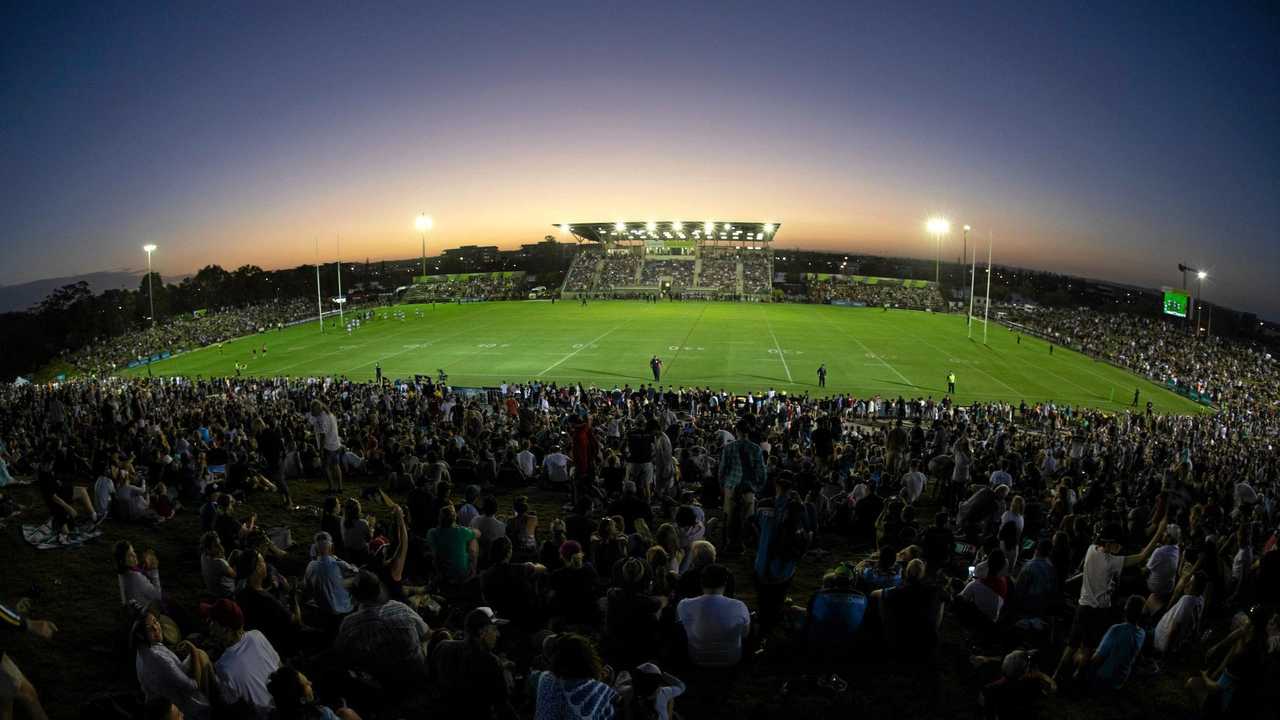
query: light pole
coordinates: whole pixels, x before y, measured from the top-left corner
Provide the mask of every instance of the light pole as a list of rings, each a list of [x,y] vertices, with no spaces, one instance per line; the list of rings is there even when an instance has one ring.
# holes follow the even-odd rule
[[[148,293],[149,297],[150,318],[153,325],[155,324],[154,300],[151,257],[153,252],[158,248],[155,244],[147,244],[142,247],[147,256]]]
[[[1197,295],[1195,303],[1196,321],[1197,336],[1198,338],[1202,327],[1203,317],[1202,306],[1203,308],[1203,282],[1207,275],[1207,271],[1199,270],[1197,273],[1198,286],[1197,291]]]
[[[935,284],[940,284],[940,272],[941,240],[942,236],[948,233],[950,229],[950,224],[948,220],[940,217],[929,218],[926,224],[927,231],[935,237],[936,245],[935,276]]]
[[[427,273],[426,246],[425,235],[433,226],[433,221],[431,217],[421,212],[415,219],[415,228],[419,231],[421,238],[422,260],[422,273],[425,277]]]

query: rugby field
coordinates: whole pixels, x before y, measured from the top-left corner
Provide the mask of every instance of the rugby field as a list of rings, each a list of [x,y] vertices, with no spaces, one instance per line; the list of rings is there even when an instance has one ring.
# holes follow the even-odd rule
[[[454,386],[491,386],[534,379],[608,387],[651,382],[648,361],[655,354],[664,361],[662,385],[707,386],[739,392],[768,390],[816,394],[849,392],[890,397],[943,396],[948,372],[956,372],[958,400],[1050,401],[1120,410],[1131,405],[1135,388],[1161,412],[1196,412],[1201,407],[1133,374],[1059,347],[1051,356],[1046,342],[1014,333],[993,322],[984,346],[981,321],[974,324],[972,341],[966,337],[965,316],[898,310],[805,305],[678,302],[596,301],[584,307],[574,302],[529,301],[391,307],[377,310],[379,317],[349,333],[327,318],[324,334],[314,322],[185,353],[150,366],[154,375],[234,376],[236,363],[246,364],[245,376],[340,376],[369,380],[380,362],[385,378],[406,378],[443,369]],[[816,370],[824,362],[829,372],[825,391],[818,389]],[[146,375],[146,367],[127,371],[133,375]],[[406,320],[389,317],[401,310]]]

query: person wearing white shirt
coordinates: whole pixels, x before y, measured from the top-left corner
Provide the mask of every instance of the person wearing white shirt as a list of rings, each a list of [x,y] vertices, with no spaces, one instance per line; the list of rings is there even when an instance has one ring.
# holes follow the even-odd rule
[[[531,441],[526,441],[525,448],[516,455],[516,464],[521,473],[527,481],[533,477],[536,467],[536,457],[531,450]]]
[[[1188,593],[1179,598],[1160,619],[1154,631],[1154,646],[1157,651],[1163,653],[1176,651],[1186,642],[1193,639],[1197,636],[1204,607],[1203,594],[1208,577],[1201,573],[1196,573],[1191,579]]]
[[[902,497],[909,503],[915,503],[919,498],[923,492],[924,487],[927,481],[927,477],[920,470],[920,460],[917,458],[910,461],[910,471],[903,475],[901,479],[902,487]]]
[[[280,658],[266,637],[258,630],[244,631],[244,615],[233,600],[223,599],[214,604],[210,612],[211,634],[228,646],[213,666],[224,702],[230,706],[242,701],[254,709],[258,717],[264,719],[270,716],[273,702],[267,687],[268,678],[280,667]]]
[[[1146,564],[1147,574],[1147,586],[1150,593],[1163,601],[1173,592],[1177,576],[1177,571],[1180,559],[1180,550],[1177,544],[1180,538],[1180,528],[1176,525],[1171,525],[1166,528],[1164,542],[1152,554]]]
[[[330,492],[342,492],[342,455],[341,451],[342,443],[336,419],[323,403],[315,399],[311,405],[310,421],[322,450],[323,462],[328,480]]]
[[[722,565],[712,564],[702,568],[703,593],[700,597],[683,599],[678,605],[676,611],[678,622],[683,625],[687,636],[689,656],[695,665],[706,668],[731,667],[739,664],[742,654],[742,643],[750,631],[750,613],[746,605],[739,600],[725,597],[723,593],[728,579],[728,571]]]
[[[568,484],[569,480],[568,469],[569,461],[568,457],[557,449],[545,456],[543,463],[543,468],[548,482],[555,486],[562,487]]]
[[[113,480],[108,473],[104,473],[97,478],[93,487],[93,504],[99,518],[106,518],[108,514],[115,491],[115,486]]]

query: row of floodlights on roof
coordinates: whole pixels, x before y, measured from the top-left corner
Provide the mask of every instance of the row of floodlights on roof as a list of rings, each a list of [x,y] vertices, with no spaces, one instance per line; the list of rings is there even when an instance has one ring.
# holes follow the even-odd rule
[[[718,225],[708,220],[701,228],[692,230],[691,235],[698,236],[704,234],[708,236],[714,236],[718,227],[721,232],[719,236],[724,237],[731,233],[736,236],[740,236],[745,231],[741,228],[734,228],[729,222]],[[658,223],[651,221],[645,223],[643,230],[639,227],[629,227],[627,223],[619,221],[614,226],[611,234],[621,234],[629,232],[634,235],[640,235],[646,232],[652,237],[656,237]],[[686,237],[684,233],[684,223],[680,221],[670,222],[670,231],[674,232],[682,238]],[[772,235],[777,227],[772,223],[764,225],[764,232],[755,235]],[[571,225],[567,223],[561,223],[558,228],[563,232],[571,232]],[[597,232],[603,235],[610,232],[606,227],[597,227]],[[672,236],[663,231],[668,238]]]

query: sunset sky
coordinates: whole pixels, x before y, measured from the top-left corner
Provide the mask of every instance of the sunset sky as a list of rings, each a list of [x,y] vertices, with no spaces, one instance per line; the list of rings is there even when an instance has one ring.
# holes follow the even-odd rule
[[[994,235],[996,261],[1150,285],[1175,284],[1178,261],[1209,269],[1208,299],[1280,319],[1280,13],[1269,3],[920,4],[914,3],[444,3],[21,2],[5,4],[0,50],[0,284],[143,264],[142,244],[157,243],[156,269],[177,276],[209,263],[278,267],[313,261],[317,236],[328,260],[340,234],[344,258],[403,258],[419,252],[412,219],[421,210],[435,217],[431,247],[536,242],[558,222],[684,218],[780,221],[779,245],[931,257],[923,219],[936,212]],[[959,237],[953,234],[944,255],[957,257]]]

